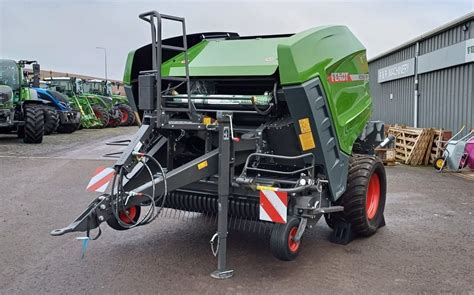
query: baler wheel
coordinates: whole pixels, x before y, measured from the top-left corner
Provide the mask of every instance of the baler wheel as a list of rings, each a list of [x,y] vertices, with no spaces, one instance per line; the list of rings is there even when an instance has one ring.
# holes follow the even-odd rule
[[[123,212],[119,212],[119,217],[122,223],[128,224],[132,225],[138,222],[139,218],[140,218],[141,208],[140,206],[133,206],[127,209],[128,213]],[[127,230],[128,228],[121,225],[114,217],[107,219],[107,224],[112,228],[116,230]]]
[[[342,216],[342,220],[351,223],[353,230],[358,234],[364,236],[369,236],[375,233],[379,227],[383,224],[384,220],[383,214],[386,200],[386,180],[385,169],[381,160],[374,156],[364,155],[356,155],[350,158],[347,191],[340,197],[340,204],[345,207]],[[339,217],[335,215],[336,219]]]
[[[296,235],[300,220],[296,218],[290,218],[286,224],[275,224],[272,231],[270,241],[270,248],[273,255],[277,258],[284,261],[290,261],[295,259],[299,253],[301,246],[301,240],[295,243],[294,238]]]

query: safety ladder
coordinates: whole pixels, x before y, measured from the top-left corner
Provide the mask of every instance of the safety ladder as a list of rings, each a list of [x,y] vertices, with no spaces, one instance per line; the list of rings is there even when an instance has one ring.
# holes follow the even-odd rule
[[[151,27],[152,43],[152,71],[144,71],[140,73],[154,73],[156,78],[157,105],[160,112],[166,111],[175,112],[184,112],[189,113],[191,118],[197,117],[196,110],[194,104],[191,100],[191,95],[189,71],[189,64],[185,20],[184,18],[169,15],[161,14],[156,11],[150,11],[139,15],[140,19],[150,23]],[[188,108],[171,107],[167,107],[162,96],[162,80],[181,82],[186,84],[186,93],[188,101]],[[173,50],[184,54],[184,59],[185,77],[172,76],[162,77],[161,68],[163,62],[162,57],[162,49]],[[162,34],[162,20],[174,21],[182,23],[182,47],[162,44],[163,43]]]

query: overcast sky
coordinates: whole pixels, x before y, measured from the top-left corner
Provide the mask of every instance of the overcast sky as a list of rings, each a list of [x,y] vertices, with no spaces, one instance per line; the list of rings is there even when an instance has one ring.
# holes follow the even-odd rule
[[[242,2],[228,1],[126,1],[86,0],[78,1],[66,0],[42,1],[0,0],[0,58],[23,59],[35,59],[41,64],[42,69],[46,69],[104,77],[104,54],[96,46],[106,47],[108,56],[108,78],[121,80],[127,53],[131,50],[150,42],[149,26],[138,18],[138,14],[150,10],[156,10],[163,13],[186,17],[188,32],[211,31],[234,31],[242,35],[288,33],[301,31],[314,26],[330,24],[346,24],[366,46],[369,58],[474,10],[474,0],[456,0],[434,1],[419,0],[405,1],[376,0],[330,1],[246,1]],[[175,26],[165,30],[165,35],[173,35],[179,32]]]

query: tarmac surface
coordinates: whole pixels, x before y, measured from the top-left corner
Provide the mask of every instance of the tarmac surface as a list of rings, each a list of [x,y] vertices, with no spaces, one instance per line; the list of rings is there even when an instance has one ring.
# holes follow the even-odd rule
[[[96,167],[102,165],[110,165],[114,162],[101,157],[104,153],[118,151],[120,147],[105,146],[105,141],[131,138],[137,128],[131,127],[99,130],[80,130],[73,134],[48,136],[42,145],[26,145],[13,136],[0,137],[0,186],[2,205],[0,211],[0,294],[145,294],[168,293],[172,294],[195,293],[355,293],[474,292],[474,182],[463,178],[437,173],[431,168],[419,168],[400,166],[386,167],[389,182],[385,216],[387,225],[370,238],[360,238],[345,246],[333,244],[328,241],[331,231],[322,219],[314,229],[304,233],[301,253],[294,262],[281,262],[270,254],[268,235],[249,232],[230,231],[228,243],[228,265],[236,271],[233,278],[221,281],[213,279],[208,275],[216,268],[216,259],[212,256],[209,241],[217,227],[201,216],[184,217],[179,219],[168,217],[159,218],[149,225],[123,232],[102,225],[102,236],[89,244],[85,257],[81,260],[81,242],[75,239],[79,234],[52,237],[48,233],[53,229],[66,226],[97,196],[84,190]]]

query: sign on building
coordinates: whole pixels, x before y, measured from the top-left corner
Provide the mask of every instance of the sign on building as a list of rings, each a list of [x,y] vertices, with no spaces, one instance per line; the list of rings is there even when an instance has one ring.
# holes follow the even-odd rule
[[[380,83],[403,78],[413,76],[415,72],[415,60],[416,59],[412,58],[401,62],[378,70],[378,77],[377,82]]]

